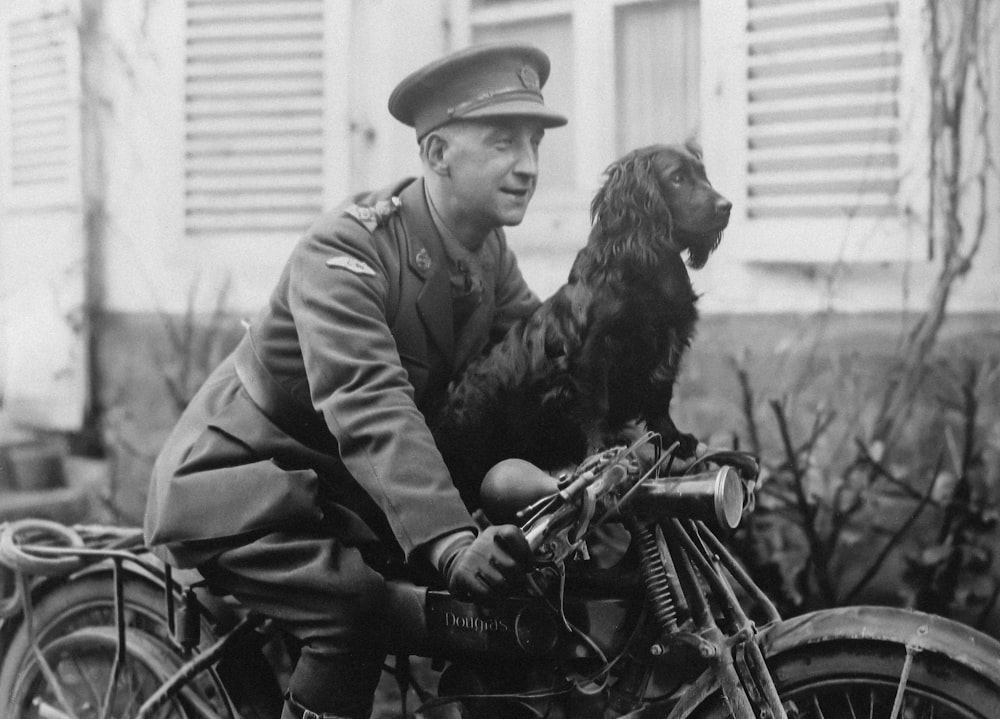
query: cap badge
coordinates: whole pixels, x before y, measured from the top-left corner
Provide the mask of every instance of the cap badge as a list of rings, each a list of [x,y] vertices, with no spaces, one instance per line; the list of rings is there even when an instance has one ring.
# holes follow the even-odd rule
[[[539,77],[536,71],[533,67],[525,65],[519,70],[519,76],[522,83],[528,90],[535,92],[540,92],[541,85]]]

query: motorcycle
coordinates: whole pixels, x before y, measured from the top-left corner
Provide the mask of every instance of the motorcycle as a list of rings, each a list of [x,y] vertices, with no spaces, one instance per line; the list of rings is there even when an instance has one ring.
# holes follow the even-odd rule
[[[789,719],[989,719],[1000,709],[1000,642],[943,617],[887,607],[843,607],[784,619],[723,542],[753,508],[758,469],[752,456],[736,452],[710,452],[678,473],[673,450],[648,433],[631,444],[592,455],[571,472],[555,478],[522,461],[510,460],[485,477],[481,492],[485,521],[520,523],[536,560],[523,592],[487,603],[474,602],[402,576],[387,579],[392,663],[384,670],[396,680],[400,717],[573,717]],[[139,530],[25,520],[0,526],[0,641],[0,706],[6,719],[236,718],[275,717],[280,713],[282,682],[298,650],[269,620],[212,593],[202,580],[159,563],[143,545]],[[409,712],[411,696],[420,704]]]

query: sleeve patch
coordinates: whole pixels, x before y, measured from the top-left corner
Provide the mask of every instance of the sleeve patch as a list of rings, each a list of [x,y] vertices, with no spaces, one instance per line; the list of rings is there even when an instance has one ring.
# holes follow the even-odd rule
[[[376,276],[375,270],[365,262],[354,257],[344,255],[340,255],[327,259],[326,266],[333,268],[338,267],[360,275]]]

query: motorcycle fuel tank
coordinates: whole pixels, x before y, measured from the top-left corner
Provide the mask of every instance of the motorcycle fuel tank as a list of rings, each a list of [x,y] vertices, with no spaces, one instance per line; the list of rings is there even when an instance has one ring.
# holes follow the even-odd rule
[[[444,591],[428,591],[425,607],[429,641],[436,651],[448,656],[465,656],[479,654],[527,655],[538,656],[556,652],[567,657],[588,655],[592,650],[564,627],[558,614],[541,599],[529,596],[505,598],[485,605],[459,599]],[[605,652],[613,652],[620,648],[629,633],[627,629],[635,620],[629,613],[635,609],[635,601],[625,598],[567,598],[563,611],[568,621],[592,640]]]

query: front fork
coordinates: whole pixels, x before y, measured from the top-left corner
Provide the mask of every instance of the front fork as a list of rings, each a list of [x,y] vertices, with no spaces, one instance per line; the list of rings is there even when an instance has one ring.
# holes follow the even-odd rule
[[[653,616],[657,619],[663,643],[652,647],[654,654],[664,650],[663,644],[682,642],[694,648],[700,657],[711,662],[710,673],[717,677],[728,714],[736,719],[788,719],[756,638],[756,628],[745,612],[724,574],[728,572],[763,608],[769,621],[779,621],[780,616],[772,603],[704,523],[691,520],[670,519],[662,524],[663,542],[658,541],[653,528],[636,524],[630,527],[637,541],[648,598]],[[689,611],[695,628],[694,632],[680,631],[677,622],[679,604]],[[671,712],[668,719],[686,714],[688,701],[681,700]],[[723,625],[718,622],[709,601],[709,595],[713,598]],[[693,699],[697,691],[687,694]]]

